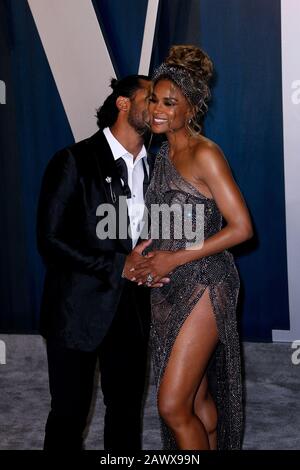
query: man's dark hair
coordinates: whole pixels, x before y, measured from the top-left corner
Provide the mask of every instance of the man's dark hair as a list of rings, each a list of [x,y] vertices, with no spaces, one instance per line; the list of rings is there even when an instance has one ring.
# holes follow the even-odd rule
[[[113,78],[110,85],[113,91],[106,99],[101,107],[97,111],[96,118],[97,116],[97,124],[100,129],[104,129],[106,127],[110,127],[116,122],[118,115],[119,111],[116,105],[116,99],[120,96],[132,98],[136,91],[141,88],[140,80],[145,80],[150,81],[150,77],[143,75],[139,75],[130,75],[122,79],[118,80]]]

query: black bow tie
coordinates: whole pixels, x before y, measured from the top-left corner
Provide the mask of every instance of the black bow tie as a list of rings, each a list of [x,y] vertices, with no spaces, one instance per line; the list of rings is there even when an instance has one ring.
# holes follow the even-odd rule
[[[131,198],[131,192],[130,188],[128,184],[128,171],[127,166],[125,160],[121,157],[116,160],[115,160],[118,170],[119,175],[123,182],[123,189],[125,194],[127,198]],[[142,161],[144,173],[143,188],[144,197],[146,192],[149,185],[149,178],[146,166],[146,165],[143,158]]]
[[[123,182],[123,189],[125,194],[127,198],[131,198],[131,191],[128,184],[128,171],[126,163],[122,157],[120,157],[115,161],[118,169],[119,175]]]

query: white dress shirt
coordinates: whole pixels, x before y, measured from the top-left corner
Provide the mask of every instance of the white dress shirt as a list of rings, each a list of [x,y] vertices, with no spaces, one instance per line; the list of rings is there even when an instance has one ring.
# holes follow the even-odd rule
[[[133,249],[134,248],[140,235],[140,233],[143,227],[141,222],[142,222],[145,207],[144,202],[143,186],[144,176],[143,160],[149,176],[149,166],[147,160],[147,153],[144,145],[135,159],[121,144],[113,135],[107,126],[103,131],[110,147],[115,160],[116,160],[122,157],[126,163],[128,174],[128,183],[131,193],[131,198],[127,198],[128,216],[129,214],[132,242]]]

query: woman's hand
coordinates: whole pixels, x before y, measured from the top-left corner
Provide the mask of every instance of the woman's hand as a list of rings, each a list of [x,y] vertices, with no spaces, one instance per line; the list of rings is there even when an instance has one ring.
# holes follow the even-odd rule
[[[144,284],[149,285],[157,283],[161,279],[166,277],[166,275],[170,274],[178,265],[176,256],[176,252],[172,251],[161,251],[157,250],[149,253],[140,260],[134,265],[134,273],[135,280],[139,285]],[[150,274],[152,278],[151,282],[147,281],[147,276]]]

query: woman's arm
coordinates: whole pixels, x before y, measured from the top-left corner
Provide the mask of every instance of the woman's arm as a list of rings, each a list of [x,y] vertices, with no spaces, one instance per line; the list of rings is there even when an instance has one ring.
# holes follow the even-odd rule
[[[247,240],[252,237],[253,233],[252,225],[249,213],[242,195],[237,185],[234,180],[228,164],[222,152],[216,144],[207,144],[203,150],[203,145],[197,153],[195,157],[197,172],[201,176],[201,180],[207,185],[222,215],[226,222],[226,226],[216,234],[205,240],[201,248],[195,247],[179,251],[174,254],[179,265],[204,257],[212,255],[223,251]]]

